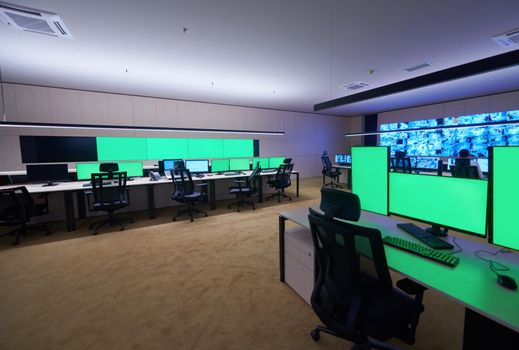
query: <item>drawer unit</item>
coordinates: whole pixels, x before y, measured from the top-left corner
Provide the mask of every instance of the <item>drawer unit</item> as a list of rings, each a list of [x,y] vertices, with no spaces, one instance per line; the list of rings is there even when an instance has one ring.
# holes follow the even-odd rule
[[[285,257],[285,282],[310,305],[310,299],[314,284],[314,249],[310,230],[303,227],[295,227],[286,230],[285,235],[285,249],[284,253]]]

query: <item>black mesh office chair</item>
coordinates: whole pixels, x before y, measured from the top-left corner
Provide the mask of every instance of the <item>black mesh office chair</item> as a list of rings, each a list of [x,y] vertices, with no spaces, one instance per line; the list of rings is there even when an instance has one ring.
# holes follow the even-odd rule
[[[294,165],[293,163],[285,164],[285,163],[280,165],[275,175],[274,179],[268,180],[267,182],[270,187],[275,189],[277,192],[271,195],[266,198],[268,200],[276,195],[280,204],[281,200],[281,196],[288,198],[291,202],[292,198],[284,193],[284,189],[291,186],[291,175]]]
[[[26,234],[28,230],[44,231],[48,235],[52,232],[44,225],[28,225],[32,217],[43,215],[49,213],[47,198],[45,195],[45,202],[39,203],[34,202],[33,198],[29,193],[25,186],[20,186],[12,188],[0,190],[0,227],[18,227],[0,236],[1,237],[10,235],[15,237],[11,245],[19,245],[21,236]]]
[[[323,177],[323,185],[325,186],[329,186],[333,188],[336,187],[342,187],[339,183],[339,178],[341,174],[341,173],[338,169],[333,167],[331,162],[326,152],[322,154],[321,159],[323,167],[322,171]],[[325,177],[330,177],[331,180],[330,183],[325,183]],[[333,181],[335,180],[336,182]]]
[[[479,179],[478,167],[469,165],[470,166],[451,165],[450,168],[451,173],[453,177]]]
[[[183,167],[173,170],[174,175],[172,177],[174,188],[171,198],[176,201],[182,203],[187,204],[187,208],[179,211],[172,217],[174,222],[178,216],[187,213],[189,216],[192,223],[194,219],[192,214],[196,213],[201,213],[206,217],[209,215],[204,211],[202,211],[195,207],[196,203],[206,198],[205,190],[195,191],[195,186],[189,170]],[[201,188],[207,186],[207,183],[202,183],[195,185]]]
[[[393,287],[387,263],[380,231],[350,223],[337,221],[331,217],[341,213],[339,209],[331,205],[332,212],[322,215],[311,209],[309,219],[316,256],[316,280],[311,299],[312,307],[325,326],[318,326],[310,333],[313,339],[318,342],[321,331],[354,342],[352,349],[395,349],[390,345],[382,342],[395,337],[409,344],[413,344],[415,340],[415,333],[420,314],[423,310],[422,300],[425,288],[406,278],[397,282],[398,289]],[[347,214],[346,219],[355,219],[361,211],[354,207],[359,204],[354,195],[349,194],[344,197],[346,210],[341,212]]]
[[[129,191],[126,186],[127,180],[127,172],[111,171],[107,173],[91,173],[92,191],[87,193],[89,206],[90,211],[103,211],[107,213],[107,218],[89,225],[89,229],[92,230],[92,234],[96,235],[98,229],[107,224],[111,226],[118,223],[121,231],[125,229],[121,221],[128,221],[133,224],[133,218],[115,218],[114,212],[129,205]]]
[[[412,173],[412,171],[411,162],[409,157],[406,157],[406,151],[395,151],[395,156],[390,158],[390,165],[392,170],[395,171],[407,173]]]
[[[261,169],[258,163],[246,180],[236,180],[234,181],[237,186],[230,186],[228,193],[236,195],[238,200],[228,205],[229,210],[233,205],[237,205],[237,211],[239,212],[241,207],[246,204],[250,206],[255,210],[255,205],[254,201],[250,200],[246,200],[245,198],[257,193],[257,181],[259,176],[261,172]]]

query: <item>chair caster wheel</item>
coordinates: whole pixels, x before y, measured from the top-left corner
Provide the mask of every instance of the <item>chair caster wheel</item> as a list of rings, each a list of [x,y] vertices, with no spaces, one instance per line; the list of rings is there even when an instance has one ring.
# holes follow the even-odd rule
[[[173,216],[172,221],[176,221],[176,218],[174,217]]]
[[[289,201],[292,201],[292,198],[289,198]]]
[[[124,227],[123,229],[121,226],[120,231],[124,231]]]
[[[192,218],[190,218],[190,222],[193,222],[195,220]]]
[[[47,231],[46,231],[45,235],[47,236],[51,235],[51,231],[49,230]]]
[[[131,223],[134,223],[134,220],[132,219],[131,218],[129,222]]]
[[[97,235],[97,231],[93,231],[92,234],[93,235]]]
[[[315,329],[311,331],[310,335],[315,342],[319,341],[320,337],[320,331],[316,329]]]
[[[12,242],[12,246],[17,246],[19,244],[19,240],[15,240]]]
[[[255,210],[257,208],[253,207],[252,210]]]
[[[205,217],[208,217],[208,214],[205,214]]]

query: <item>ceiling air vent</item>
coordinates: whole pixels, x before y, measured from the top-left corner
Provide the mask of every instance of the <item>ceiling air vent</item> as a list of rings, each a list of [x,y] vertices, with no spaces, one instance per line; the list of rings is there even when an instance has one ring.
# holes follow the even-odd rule
[[[417,70],[418,70],[431,66],[431,63],[427,62],[426,62],[419,64],[415,66],[404,69],[409,72],[413,72]]]
[[[493,36],[491,39],[499,45],[503,47],[510,47],[519,45],[519,29],[518,29],[499,35]]]
[[[0,0],[0,20],[9,25],[17,29],[32,32],[54,36],[62,38],[72,38],[70,32],[58,14],[49,12],[23,6],[7,3]]]
[[[342,89],[349,90],[356,90],[364,88],[369,86],[369,84],[364,82],[354,82],[341,86]]]

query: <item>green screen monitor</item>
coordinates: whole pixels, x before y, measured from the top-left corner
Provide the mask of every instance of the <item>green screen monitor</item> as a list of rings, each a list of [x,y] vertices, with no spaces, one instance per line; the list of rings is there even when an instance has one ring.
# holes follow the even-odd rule
[[[250,170],[250,159],[248,158],[233,158],[229,159],[229,170],[232,171],[243,171]]]
[[[358,195],[361,203],[361,209],[384,215],[388,215],[388,162],[389,152],[388,147],[352,147],[352,192]]]
[[[491,147],[489,156],[491,170],[489,180],[491,184],[492,193],[490,195],[490,209],[489,242],[495,244],[512,249],[519,250],[519,220],[517,219],[519,211],[519,183],[518,179],[519,169],[519,147],[510,146],[506,147]]]
[[[211,162],[211,172],[225,172],[230,170],[230,160],[228,159],[213,159]]]
[[[253,170],[256,166],[258,161],[260,164],[261,169],[268,169],[269,167],[269,158],[265,157],[256,157],[252,159],[252,166]]]
[[[77,177],[78,181],[91,180],[91,173],[100,173],[99,167],[100,163],[77,163],[76,166]],[[117,162],[120,171],[126,171],[128,177],[143,177],[143,162]]]
[[[433,230],[435,225],[450,228],[484,237],[486,233],[487,187],[487,180],[458,178],[447,176],[423,175],[392,172],[389,176],[390,181],[389,192],[390,213],[433,224]]]
[[[269,164],[268,168],[272,169],[276,169],[279,168],[280,165],[284,163],[283,162],[285,158],[283,157],[270,157],[269,160]]]
[[[143,175],[143,163],[141,162],[118,162],[119,170],[120,171],[126,171],[128,177],[142,177]]]

